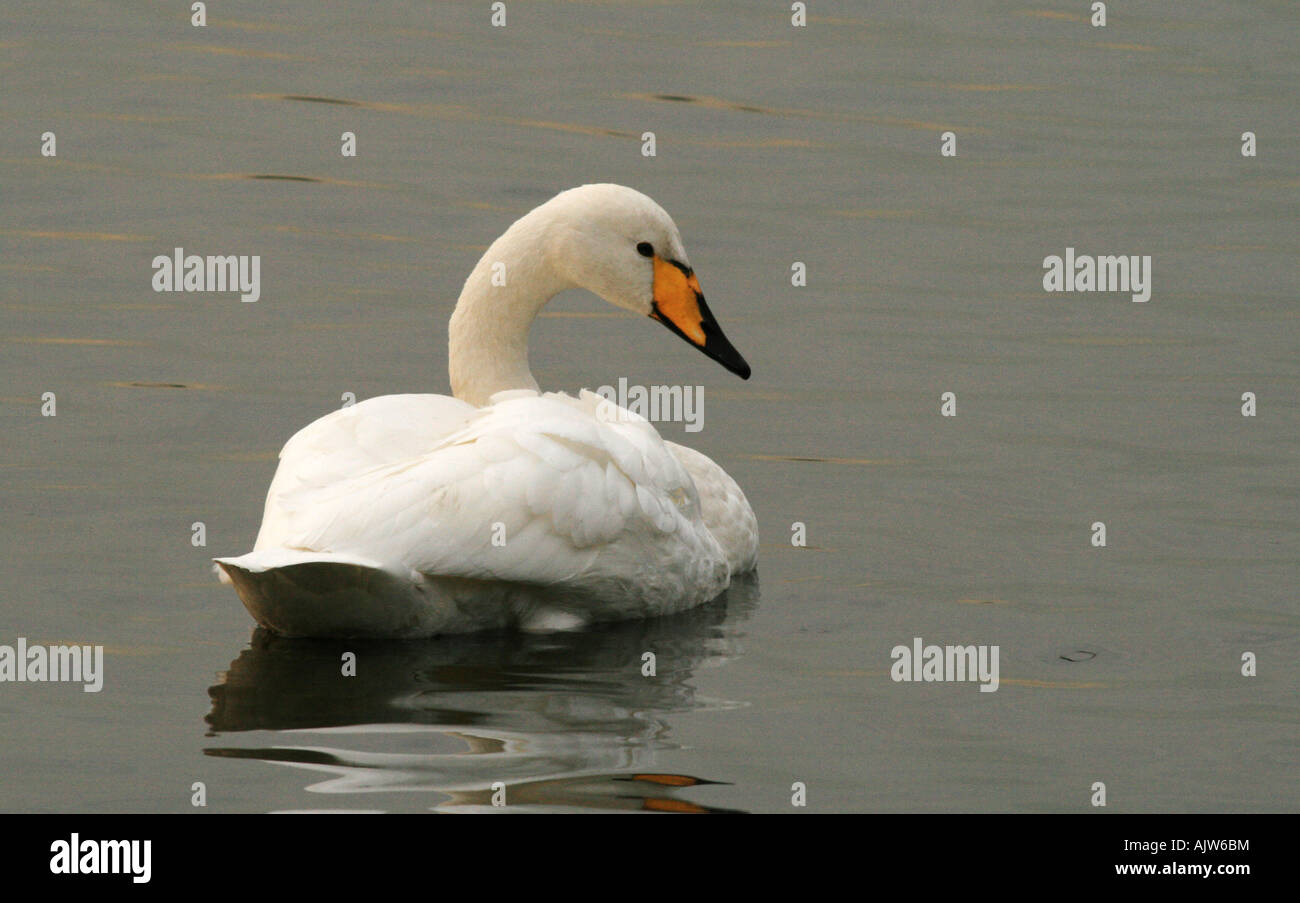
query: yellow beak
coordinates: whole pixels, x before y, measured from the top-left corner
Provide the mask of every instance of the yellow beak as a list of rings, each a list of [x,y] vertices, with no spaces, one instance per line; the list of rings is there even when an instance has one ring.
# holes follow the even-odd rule
[[[676,261],[664,260],[656,254],[653,258],[653,302],[650,316],[743,379],[748,379],[751,373],[749,365],[724,335],[708,308],[693,271]]]

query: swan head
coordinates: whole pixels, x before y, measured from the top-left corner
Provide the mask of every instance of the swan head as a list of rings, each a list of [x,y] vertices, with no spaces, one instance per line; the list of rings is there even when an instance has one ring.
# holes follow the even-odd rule
[[[565,191],[541,207],[551,214],[550,257],[563,278],[618,307],[655,319],[675,334],[745,380],[750,377],[750,366],[724,335],[706,303],[674,221],[656,202],[640,192],[615,184],[591,184]]]

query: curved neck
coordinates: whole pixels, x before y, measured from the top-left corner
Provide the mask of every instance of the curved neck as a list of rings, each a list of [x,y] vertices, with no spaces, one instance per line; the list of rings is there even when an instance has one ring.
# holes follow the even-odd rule
[[[519,220],[490,246],[466,280],[449,324],[449,373],[453,396],[476,406],[486,405],[491,395],[504,390],[539,388],[528,367],[527,337],[535,316],[551,297],[574,284],[555,272],[546,253],[546,221],[535,211]]]

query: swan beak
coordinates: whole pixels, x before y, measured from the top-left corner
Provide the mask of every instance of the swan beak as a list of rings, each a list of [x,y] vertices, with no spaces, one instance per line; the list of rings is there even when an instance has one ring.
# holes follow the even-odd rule
[[[693,271],[676,261],[665,261],[657,255],[653,258],[654,270],[653,301],[650,316],[665,325],[670,330],[743,379],[750,378],[751,368],[725,336],[708,308]]]

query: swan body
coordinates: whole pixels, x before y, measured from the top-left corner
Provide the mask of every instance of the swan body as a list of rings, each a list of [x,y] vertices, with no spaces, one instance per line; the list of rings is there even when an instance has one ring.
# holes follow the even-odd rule
[[[647,314],[745,378],[750,371],[708,312],[672,220],[648,197],[620,185],[589,185],[562,193],[517,221],[487,252],[468,278],[451,320],[449,361],[454,395],[395,395],[373,398],[328,414],[300,430],[283,447],[253,552],[216,561],[258,623],[282,635],[416,637],[512,626],[536,630],[566,629],[597,621],[675,613],[712,599],[756,564],[758,525],[741,489],[721,467],[699,452],[664,440],[647,420],[594,393],[542,393],[527,368],[527,329],[546,300],[565,288],[585,287],[616,305]]]

